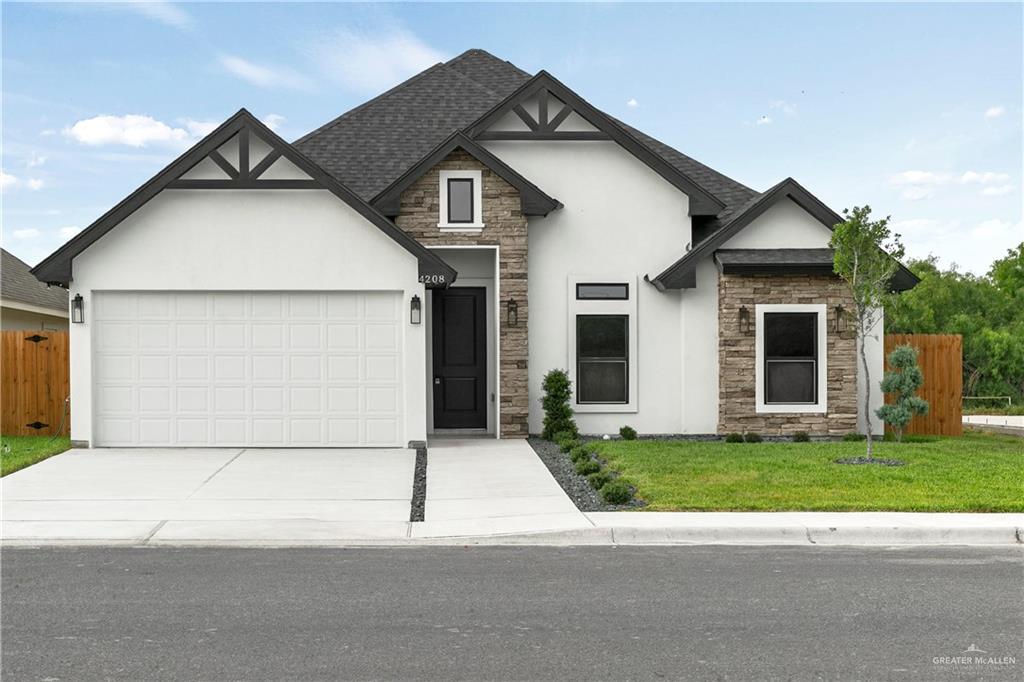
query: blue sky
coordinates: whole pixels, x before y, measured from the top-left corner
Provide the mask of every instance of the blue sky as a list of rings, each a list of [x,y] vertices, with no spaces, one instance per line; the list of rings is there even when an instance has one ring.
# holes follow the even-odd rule
[[[287,139],[294,139],[428,66],[472,47],[484,48],[532,73],[544,67],[594,104],[759,191],[791,175],[836,209],[866,203],[892,217],[913,258],[932,254],[979,274],[1022,239],[1022,6],[1018,4],[565,4],[410,4],[406,5],[181,3],[2,4],[3,55],[3,245],[34,264],[128,194],[242,105],[275,127]]]

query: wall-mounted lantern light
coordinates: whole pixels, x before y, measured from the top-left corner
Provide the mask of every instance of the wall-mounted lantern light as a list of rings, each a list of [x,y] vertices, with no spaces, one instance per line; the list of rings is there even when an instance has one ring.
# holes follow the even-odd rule
[[[84,323],[84,300],[81,294],[76,294],[72,300],[71,311],[71,319],[72,323]]]
[[[410,324],[417,325],[421,324],[422,313],[421,312],[421,300],[418,295],[414,295],[411,300],[410,305]]]
[[[517,326],[518,322],[518,302],[514,299],[509,299],[507,306],[507,318],[508,326],[513,327]]]
[[[844,306],[840,304],[835,306],[835,317],[834,332],[839,333],[846,330],[846,323],[845,317],[846,313]]]
[[[745,335],[750,333],[751,324],[750,317],[750,310],[745,306],[741,306],[739,309],[739,329],[741,333]]]

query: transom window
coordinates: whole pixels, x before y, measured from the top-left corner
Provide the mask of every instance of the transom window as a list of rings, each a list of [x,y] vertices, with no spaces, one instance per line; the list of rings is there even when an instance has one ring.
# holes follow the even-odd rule
[[[625,315],[576,315],[577,362],[577,402],[582,404],[609,403],[629,403],[629,317]]]
[[[766,404],[813,404],[817,402],[817,315],[813,313],[765,313],[764,318],[764,367],[765,387],[764,399]]]
[[[448,214],[447,219],[450,224],[474,223],[474,180],[470,178],[448,178],[447,185],[448,200],[447,205]]]
[[[578,300],[628,300],[629,296],[629,287],[627,283],[609,284],[600,284],[578,283],[576,286],[576,296]]]

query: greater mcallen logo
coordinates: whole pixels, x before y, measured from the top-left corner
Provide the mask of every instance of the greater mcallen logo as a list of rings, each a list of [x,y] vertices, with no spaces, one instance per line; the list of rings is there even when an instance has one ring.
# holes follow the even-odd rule
[[[1016,664],[1016,656],[995,656],[971,643],[969,647],[956,656],[939,656],[933,657],[933,664],[939,666],[956,666],[960,667],[985,666],[1007,666]]]

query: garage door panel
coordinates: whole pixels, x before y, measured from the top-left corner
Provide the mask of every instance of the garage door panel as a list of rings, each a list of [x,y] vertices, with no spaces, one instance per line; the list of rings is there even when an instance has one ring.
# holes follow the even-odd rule
[[[400,335],[400,295],[395,292],[101,292],[96,295],[96,317],[93,331],[97,443],[101,445],[324,446],[399,445],[401,436]]]

